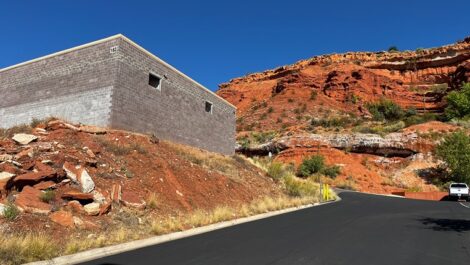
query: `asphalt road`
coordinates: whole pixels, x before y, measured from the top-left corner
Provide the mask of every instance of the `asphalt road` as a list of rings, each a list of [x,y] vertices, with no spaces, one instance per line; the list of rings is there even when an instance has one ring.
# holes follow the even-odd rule
[[[411,200],[355,193],[341,193],[342,202],[315,207],[228,228],[104,258],[83,264],[114,264],[118,265],[169,264],[175,265],[184,264],[218,265],[225,264],[292,264],[394,264],[427,264],[470,264],[470,209],[463,207],[459,202],[438,202]]]

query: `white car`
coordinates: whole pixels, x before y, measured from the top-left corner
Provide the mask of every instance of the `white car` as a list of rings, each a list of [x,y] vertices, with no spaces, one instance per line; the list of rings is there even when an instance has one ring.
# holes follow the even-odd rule
[[[467,200],[469,197],[469,188],[467,184],[465,183],[451,183],[449,187],[449,197],[451,198],[455,198],[459,200],[463,199]]]

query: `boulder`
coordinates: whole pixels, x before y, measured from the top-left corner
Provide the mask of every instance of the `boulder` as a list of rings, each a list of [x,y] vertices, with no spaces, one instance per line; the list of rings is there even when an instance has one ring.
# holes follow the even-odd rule
[[[19,188],[21,188],[27,185],[34,185],[42,181],[52,179],[56,177],[56,173],[52,170],[51,171],[47,171],[31,172],[23,174],[18,176],[13,179],[13,185]]]
[[[62,211],[58,211],[49,215],[49,218],[54,222],[62,226],[69,227],[74,227],[74,223],[73,216],[70,212]]]
[[[0,162],[10,161],[13,160],[13,156],[8,154],[0,154]]]
[[[95,187],[95,184],[93,180],[86,170],[86,169],[79,165],[74,167],[71,163],[65,162],[63,166],[63,168],[66,172],[66,176],[74,182],[79,184],[83,193],[89,193],[93,191]]]
[[[78,183],[77,174],[78,174],[77,170],[75,166],[68,162],[65,162],[63,165],[63,169],[64,169],[66,173],[66,177],[72,181],[76,183]]]
[[[39,190],[29,186],[25,186],[22,191],[18,195],[16,198],[15,203],[21,211],[37,214],[49,214],[51,211],[51,205],[48,204],[40,200],[42,192]]]
[[[0,172],[0,182],[6,182],[8,181],[16,175],[8,172]]]
[[[75,200],[71,201],[70,200],[67,204],[67,207],[72,211],[78,213],[83,213],[84,211],[84,209],[82,205],[79,201]]]
[[[52,181],[44,181],[46,182],[41,182],[33,186],[35,189],[44,190],[54,188],[56,185],[56,183]]]
[[[53,144],[50,142],[39,142],[34,145],[38,150],[42,152],[48,152],[53,150]]]
[[[16,174],[14,174],[7,172],[0,172],[0,198],[2,194],[6,194],[7,192],[8,186],[10,186],[9,184],[15,175]]]
[[[73,221],[76,227],[78,227],[82,229],[91,230],[96,230],[100,228],[98,225],[92,222],[85,220],[85,221],[79,218],[74,216],[73,219]]]
[[[122,189],[121,185],[117,184],[113,184],[111,194],[111,199],[113,202],[118,203],[121,201],[122,195]]]
[[[125,206],[140,209],[145,209],[146,205],[146,204],[145,200],[141,199],[139,196],[134,193],[129,191],[126,191],[122,193],[122,196],[121,201]]]
[[[82,192],[90,193],[91,192],[95,189],[95,184],[93,180],[86,170],[84,169],[82,169],[81,173],[79,176],[79,181],[81,186]]]
[[[111,203],[107,203],[103,205],[102,205],[100,209],[99,215],[103,215],[109,212],[110,211],[112,206]]]
[[[87,215],[93,215],[91,216],[98,215],[100,212],[100,204],[95,202],[91,203],[90,203],[84,206],[84,210]]]
[[[94,195],[90,193],[84,193],[77,191],[69,191],[62,194],[61,198],[68,200],[74,200],[84,202],[93,202],[94,200]]]
[[[34,155],[34,149],[32,148],[29,148],[25,149],[15,155],[14,158],[17,160],[21,160],[23,158],[27,157],[32,158]]]
[[[80,131],[93,134],[103,134],[107,133],[107,129],[94,126],[90,126],[82,125],[84,126],[80,126],[79,129]]]
[[[37,171],[49,172],[53,172],[55,170],[52,167],[39,161],[36,161],[34,167]]]
[[[30,134],[18,133],[20,134],[15,134],[12,139],[16,142],[22,145],[26,145],[32,142],[37,140],[38,138],[39,137]]]
[[[46,129],[49,130],[55,130],[62,129],[66,128],[63,121],[59,120],[52,120],[47,123]]]
[[[104,195],[100,192],[96,190],[95,190],[92,192],[94,201],[100,203],[100,204],[104,204],[106,203],[106,199]]]

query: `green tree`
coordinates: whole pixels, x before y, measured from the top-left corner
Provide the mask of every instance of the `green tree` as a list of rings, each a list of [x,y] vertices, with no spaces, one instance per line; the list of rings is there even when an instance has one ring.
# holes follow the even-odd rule
[[[464,131],[459,131],[454,133],[447,135],[441,143],[437,146],[436,151],[436,155],[444,161],[450,171],[452,180],[460,182],[466,182],[470,181],[470,138]]]
[[[465,83],[460,91],[453,91],[448,94],[446,98],[448,104],[445,110],[445,115],[447,119],[462,118],[470,114],[470,83]]]
[[[397,52],[400,50],[396,47],[398,46],[392,46],[388,48],[388,52]]]

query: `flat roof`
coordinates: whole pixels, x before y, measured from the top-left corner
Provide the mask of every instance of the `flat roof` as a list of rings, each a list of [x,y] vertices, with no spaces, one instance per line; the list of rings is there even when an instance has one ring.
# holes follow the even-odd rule
[[[0,69],[0,73],[9,70],[25,65],[56,56],[64,54],[81,49],[92,46],[109,41],[115,39],[119,38],[124,40],[135,47],[148,55],[159,62],[186,78],[197,85],[199,87],[220,99],[224,102],[236,109],[238,109],[234,105],[229,102],[215,93],[196,81],[191,78],[174,67],[153,54],[139,45],[122,34],[117,34],[112,36],[92,42],[54,53],[34,59],[20,63],[7,67]]]

